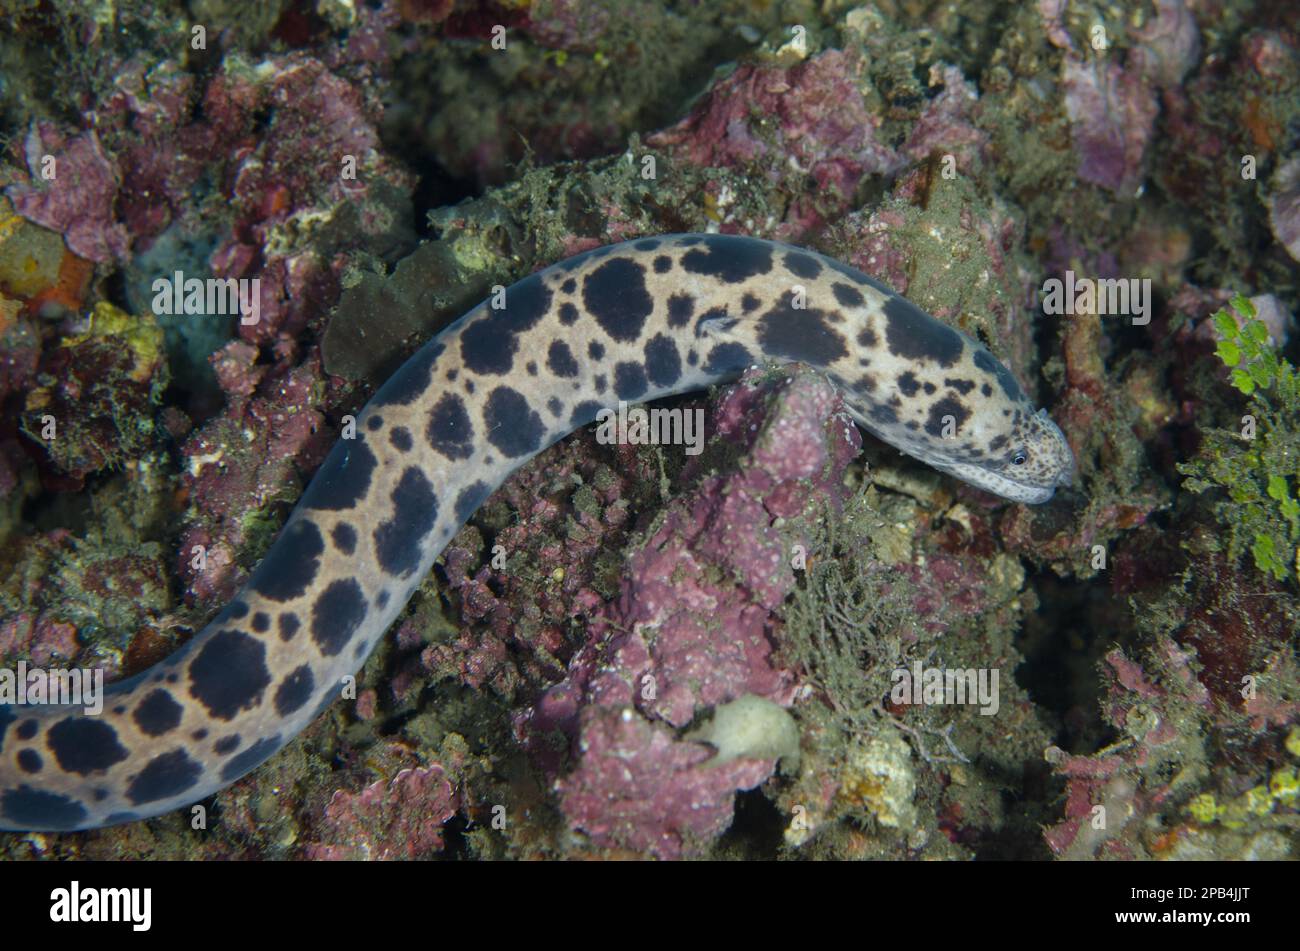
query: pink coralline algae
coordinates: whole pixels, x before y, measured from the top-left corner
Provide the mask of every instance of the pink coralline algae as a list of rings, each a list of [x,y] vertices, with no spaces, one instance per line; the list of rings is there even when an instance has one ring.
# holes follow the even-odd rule
[[[715,767],[708,764],[713,752],[706,746],[675,740],[672,732],[636,713],[632,705],[618,707],[606,696],[603,705],[586,708],[581,719],[582,768],[560,783],[560,801],[567,818],[597,844],[606,848],[618,846],[671,859],[702,848],[727,829],[732,821],[734,791],[755,787],[772,775],[772,761],[741,758]]]
[[[1202,719],[1211,709],[1211,698],[1190,667],[1196,653],[1183,650],[1170,638],[1160,638],[1152,651],[1151,664],[1160,674],[1155,678],[1118,648],[1105,655],[1108,692],[1102,706],[1106,722],[1129,738],[1092,755],[1071,755],[1055,747],[1048,747],[1045,758],[1068,783],[1063,820],[1043,832],[1048,845],[1058,857],[1070,859],[1103,858],[1131,859],[1148,857],[1154,844],[1143,837],[1158,825],[1144,821],[1166,810],[1186,794],[1189,776],[1176,768],[1198,760]],[[1104,809],[1104,821],[1096,821],[1099,807]]]
[[[354,6],[356,20],[347,33],[342,45],[326,52],[324,59],[332,68],[350,64],[364,64],[377,69],[387,65],[396,45],[408,52],[419,51],[419,40],[413,37],[401,41],[399,30],[404,15],[414,10],[415,4],[395,2],[391,0],[383,0],[377,3]],[[436,16],[435,5],[426,5],[426,9]],[[446,3],[448,13],[452,4]]]
[[[1037,7],[1051,43],[1066,52],[1061,70],[1065,106],[1081,179],[1124,196],[1132,196],[1143,178],[1145,154],[1154,134],[1158,107],[1155,86],[1163,86],[1177,96],[1178,83],[1199,57],[1199,35],[1195,20],[1182,0],[1158,0],[1155,17],[1135,33],[1131,48],[1122,64],[1108,45],[1104,54],[1081,50],[1065,27],[1063,18],[1068,7],[1062,0],[1039,0]]]
[[[1144,73],[1166,87],[1176,87],[1198,60],[1200,53],[1200,37],[1196,21],[1185,0],[1155,0],[1155,16],[1144,27],[1134,30],[1135,46],[1133,54]]]
[[[123,171],[117,202],[117,214],[134,239],[144,246],[176,218],[182,216],[191,201],[190,194],[209,163],[219,156],[214,135],[204,123],[187,123],[194,94],[194,77],[181,70],[175,63],[165,62],[147,71],[143,61],[133,60],[123,65],[115,79],[114,90],[103,105],[101,117],[106,128],[130,129],[130,135],[123,140],[119,162]]]
[[[798,203],[787,212],[786,231],[797,233],[848,208],[860,180],[867,174],[891,174],[906,161],[876,137],[882,119],[866,107],[859,85],[860,60],[833,49],[792,67],[745,65],[713,87],[687,119],[646,139],[650,145],[680,153],[695,165],[735,168],[777,185],[798,180],[797,193],[805,176],[816,182],[817,208]]]
[[[233,341],[215,355],[213,362],[229,403],[223,415],[208,422],[187,440],[182,450],[187,464],[185,480],[194,508],[194,520],[183,534],[179,567],[190,586],[190,594],[202,601],[232,595],[238,579],[235,554],[248,542],[254,515],[278,499],[294,482],[294,467],[309,473],[324,457],[332,441],[319,408],[319,357],[314,355],[294,369],[255,366],[256,349],[243,341]],[[203,558],[194,558],[196,546],[202,547]]]
[[[694,490],[672,502],[651,536],[629,559],[619,595],[592,620],[589,643],[570,662],[568,679],[548,691],[516,724],[526,744],[549,770],[558,764],[548,757],[557,734],[573,741],[571,768],[557,782],[560,805],[570,824],[603,848],[621,847],[669,858],[694,853],[731,824],[734,791],[756,786],[771,775],[775,762],[742,758],[720,765],[709,764],[710,749],[677,739],[673,728],[686,727],[700,712],[748,694],[789,706],[797,686],[793,673],[777,665],[772,656],[778,624],[773,614],[796,584],[791,553],[813,545],[809,515],[843,503],[843,470],[860,449],[860,437],[831,386],[811,370],[767,376],[752,370],[708,411],[714,440],[744,454],[733,472],[705,476],[703,464],[688,464],[684,479],[700,478]]]
[[[979,313],[989,334],[1001,342],[1002,355],[1019,376],[1029,375],[1036,360],[1032,326],[1020,318],[1019,300],[1028,300],[1033,289],[1029,276],[1012,250],[1022,242],[1023,221],[1002,204],[986,204],[969,197],[950,202],[930,202],[930,192],[936,178],[927,162],[898,175],[888,199],[874,207],[842,215],[826,232],[819,245],[833,256],[887,283],[896,292],[910,296],[935,316],[960,322],[964,311]],[[950,75],[946,91],[927,108],[915,129],[923,129],[931,112],[949,117],[935,127],[934,148],[954,149],[959,166],[976,161],[980,140],[965,138],[965,128],[939,100],[952,91],[961,111],[971,104],[957,79]],[[935,265],[949,267],[955,258],[969,268],[975,278],[963,290],[970,294],[961,299],[928,298],[937,288],[931,281],[913,289],[913,276],[928,273]],[[971,151],[963,157],[962,142],[969,142]]]
[[[933,67],[931,81],[941,79],[943,90],[929,102],[911,130],[901,150],[907,157],[920,162],[935,153],[953,154],[958,168],[967,172],[981,155],[988,142],[988,135],[976,126],[972,116],[978,101],[978,95],[956,66]]]
[[[105,111],[136,134],[122,139],[133,186],[123,192],[123,214],[139,236],[149,238],[175,223],[198,233],[211,233],[218,244],[209,261],[213,276],[259,279],[260,321],[239,327],[245,341],[232,342],[211,357],[227,407],[188,438],[183,449],[191,510],[178,555],[189,596],[202,602],[230,595],[240,579],[236,565],[253,529],[273,502],[292,499],[295,468],[306,477],[319,462],[334,436],[324,425],[325,381],[316,347],[301,348],[288,338],[325,313],[337,295],[340,260],[318,247],[311,228],[297,229],[292,221],[306,217],[322,223],[340,208],[355,210],[358,227],[381,227],[388,217],[375,210],[370,189],[380,180],[403,189],[407,180],[378,152],[378,107],[365,90],[328,71],[319,60],[293,53],[252,66],[233,56],[199,92],[165,64],[148,71],[126,69]],[[187,194],[202,176],[219,183],[224,202],[221,212],[201,214]],[[201,119],[188,120],[197,99],[202,101]],[[261,116],[269,116],[266,129],[257,129]]]
[[[1067,5],[1061,0],[1039,0],[1038,8],[1052,44],[1066,51],[1061,71],[1065,105],[1081,179],[1127,197],[1134,194],[1143,177],[1145,155],[1154,135],[1158,105],[1155,87],[1163,88],[1175,108],[1182,104],[1180,82],[1200,57],[1200,37],[1195,19],[1183,0],[1157,0],[1154,18],[1132,32],[1131,47],[1121,62],[1108,37],[1104,52],[1080,50],[1062,24]]]
[[[338,790],[326,807],[321,839],[304,848],[304,857],[317,860],[382,860],[428,858],[441,851],[444,845],[442,827],[458,810],[461,800],[441,765],[403,769],[390,780],[378,780],[356,793]]]
[[[1200,52],[1200,36],[1196,21],[1186,0],[1154,0],[1154,16],[1142,25],[1131,28],[1131,63],[1138,72],[1166,88],[1175,88],[1198,60]],[[1048,39],[1053,46],[1066,51],[1070,58],[1079,61],[1084,55],[1066,27],[1065,18],[1069,6],[1067,0],[1037,0],[1036,6]],[[1115,40],[1104,33],[1095,35],[1090,34],[1090,40],[1104,40],[1106,51]]]
[[[10,615],[0,620],[0,655],[13,657],[28,656],[34,665],[46,665],[56,658],[67,660],[81,657],[75,625],[52,618],[46,613],[34,619],[30,614]]]
[[[901,567],[916,587],[913,605],[918,617],[932,633],[942,633],[950,628],[956,619],[978,615],[986,609],[988,604],[987,590],[990,585],[987,557],[972,553],[935,553],[927,556],[924,566],[909,564]]]
[[[1132,65],[1122,66],[1113,60],[1086,62],[1068,55],[1063,65],[1062,80],[1065,92],[1065,105],[1075,149],[1079,159],[1078,174],[1083,180],[1108,189],[1122,196],[1133,196],[1142,178],[1145,153],[1153,135],[1157,106],[1155,94],[1139,69]]]
[[[333,263],[315,248],[284,242],[286,223],[306,215],[328,217],[339,205],[357,204],[359,225],[377,234],[387,230],[392,216],[374,205],[373,183],[385,180],[404,188],[409,184],[405,174],[392,167],[378,150],[378,107],[357,88],[310,57],[294,56],[273,61],[274,68],[252,74],[230,68],[210,84],[204,96],[204,109],[218,138],[233,142],[227,162],[232,206],[237,218],[232,234],[211,256],[216,277],[261,278],[261,322],[240,329],[247,339],[261,342],[281,332],[295,334],[322,305],[331,303],[338,289]],[[250,131],[258,112],[269,109],[273,118],[266,132],[253,136]]]
[[[364,237],[377,239],[395,229],[394,212],[374,194],[376,184],[406,195],[414,182],[379,149],[379,102],[368,86],[331,72],[319,58],[293,52],[252,64],[233,54],[204,86],[169,60],[148,68],[140,57],[120,64],[112,89],[93,116],[95,129],[78,133],[44,122],[35,124],[27,138],[26,155],[31,181],[12,184],[7,192],[19,214],[63,234],[71,251],[102,264],[148,250],[155,238],[175,225],[188,235],[209,238],[216,247],[207,262],[215,278],[260,278],[260,321],[239,328],[246,339],[260,343],[301,331],[310,317],[323,312],[337,296],[337,262],[318,244],[316,230],[342,208],[348,208]],[[205,204],[193,197],[209,181],[216,191]],[[42,179],[48,156],[53,158],[57,178]],[[314,226],[300,229],[292,223],[306,219]]]
[[[130,239],[127,230],[114,219],[114,205],[121,177],[119,165],[108,156],[94,130],[75,135],[64,134],[50,122],[38,122],[30,129],[25,142],[25,154],[31,181],[16,183],[6,190],[16,212],[32,221],[63,234],[69,249],[81,257],[101,263],[124,259],[129,255]]]
[[[447,589],[455,598],[464,627],[453,641],[427,646],[416,663],[403,668],[395,678],[392,689],[396,698],[427,677],[453,676],[476,689],[488,688],[508,698],[526,684],[535,692],[556,682],[577,645],[566,634],[574,619],[593,611],[613,591],[612,582],[598,577],[602,555],[626,544],[628,514],[636,484],[652,484],[644,463],[624,458],[612,466],[583,439],[572,439],[552,449],[536,463],[517,473],[495,496],[512,510],[511,521],[494,532],[493,543],[511,555],[500,569],[481,557],[481,536],[474,530],[461,533],[443,553]]]
[[[536,42],[548,48],[577,52],[591,52],[597,49],[608,30],[612,16],[610,8],[585,0],[534,0],[529,6],[529,17],[524,29]]]

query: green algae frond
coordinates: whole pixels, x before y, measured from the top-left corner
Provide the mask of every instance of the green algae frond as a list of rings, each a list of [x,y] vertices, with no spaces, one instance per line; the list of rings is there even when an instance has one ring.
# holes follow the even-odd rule
[[[1187,478],[1183,487],[1198,494],[1213,489],[1223,490],[1227,498],[1215,505],[1216,516],[1228,530],[1229,554],[1234,558],[1249,549],[1257,568],[1279,581],[1296,581],[1300,570],[1300,375],[1272,345],[1266,325],[1256,318],[1255,307],[1241,294],[1229,301],[1233,313],[1223,308],[1212,319],[1221,336],[1216,353],[1230,371],[1230,384],[1250,399],[1239,430],[1212,429],[1207,432],[1203,449],[1196,459],[1177,468]]]

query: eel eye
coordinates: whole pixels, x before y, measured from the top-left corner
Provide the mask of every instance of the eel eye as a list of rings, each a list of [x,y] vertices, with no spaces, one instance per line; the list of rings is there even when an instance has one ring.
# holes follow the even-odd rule
[[[1012,457],[1011,461],[1013,465],[1018,466],[1024,465],[1027,461],[1027,454],[1023,451],[1017,451]]]

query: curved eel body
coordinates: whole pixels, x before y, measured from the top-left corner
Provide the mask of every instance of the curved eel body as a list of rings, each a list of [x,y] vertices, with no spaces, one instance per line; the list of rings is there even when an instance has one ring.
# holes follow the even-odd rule
[[[1046,501],[1073,470],[1073,455],[1057,427],[1028,400],[1009,371],[980,343],[932,318],[875,280],[822,255],[766,240],[717,235],[682,235],[634,240],[577,255],[508,287],[502,308],[482,303],[417,351],[358,414],[355,437],[337,443],[246,586],[205,628],[155,668],[106,688],[102,714],[89,716],[78,706],[0,706],[0,829],[80,830],[140,819],[192,804],[234,782],[284,746],[338,696],[345,677],[355,674],[453,535],[503,480],[531,457],[620,401],[645,401],[733,379],[750,364],[804,362],[824,371],[844,392],[852,413],[867,430],[912,456],[997,494],[1029,503]]]

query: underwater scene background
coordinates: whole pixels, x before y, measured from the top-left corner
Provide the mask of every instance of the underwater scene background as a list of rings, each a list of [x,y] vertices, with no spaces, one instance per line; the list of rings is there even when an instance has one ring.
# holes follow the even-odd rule
[[[705,414],[704,450],[603,441],[588,427],[542,453],[481,505],[341,700],[262,767],[191,811],[84,833],[0,833],[3,858],[770,858],[999,859],[1292,858],[1300,825],[1300,343],[1300,5],[1220,0],[957,2],[546,0],[0,1],[0,668],[100,669],[110,682],[140,673],[178,649],[240,590],[350,418],[415,348],[503,284],[608,242],[684,231],[750,235],[813,248],[867,273],[988,346],[1060,426],[1078,461],[1073,484],[1041,507],[1007,502],[937,472],[856,430],[832,384],[807,367],[751,368],[739,383],[663,404]],[[210,281],[248,291],[237,308],[210,294]]]

